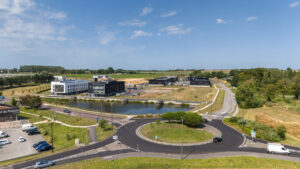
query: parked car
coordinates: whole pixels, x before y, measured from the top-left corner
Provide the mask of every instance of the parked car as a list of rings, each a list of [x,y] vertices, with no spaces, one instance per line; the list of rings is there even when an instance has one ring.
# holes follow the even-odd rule
[[[67,109],[62,110],[66,113],[70,113],[72,112],[68,109]]]
[[[36,151],[37,150],[44,146],[49,145],[47,142],[43,142],[45,143],[42,143],[35,147]]]
[[[11,142],[7,139],[2,139],[4,140],[0,140],[0,145],[10,144]]]
[[[291,152],[282,145],[278,143],[268,143],[267,146],[267,152],[270,153],[286,154],[289,155],[290,153]]]
[[[43,146],[36,150],[39,152],[40,152],[53,149],[53,147],[49,145],[44,145],[46,146]]]
[[[25,138],[21,137],[20,136],[17,140],[20,142],[25,142],[27,140]]]
[[[215,137],[214,139],[213,137],[213,142],[216,143],[224,141],[223,140],[223,139],[219,137]]]
[[[35,129],[37,128],[30,123],[22,125],[22,131],[33,130],[31,129]]]
[[[40,134],[40,131],[36,130],[32,130],[28,132],[28,135],[33,135]]]
[[[39,161],[38,163],[37,161],[34,167],[36,169],[38,169],[48,167],[53,166],[56,164],[52,161]]]
[[[40,141],[38,142],[34,144],[33,143],[33,148],[34,148],[38,146],[43,143],[48,143],[45,141]]]
[[[0,138],[2,138],[9,137],[9,136],[6,132],[2,131],[0,131]]]

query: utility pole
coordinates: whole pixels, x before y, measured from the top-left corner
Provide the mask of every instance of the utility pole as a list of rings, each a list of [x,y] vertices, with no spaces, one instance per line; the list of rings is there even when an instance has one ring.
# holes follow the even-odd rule
[[[52,111],[52,115],[51,126],[51,139],[52,151],[52,153],[54,148],[53,145],[54,147],[53,138],[53,120],[54,120],[53,116],[54,118],[53,113]]]
[[[182,126],[181,127],[181,160],[183,160],[183,137],[182,133],[183,123],[183,117],[181,117]]]

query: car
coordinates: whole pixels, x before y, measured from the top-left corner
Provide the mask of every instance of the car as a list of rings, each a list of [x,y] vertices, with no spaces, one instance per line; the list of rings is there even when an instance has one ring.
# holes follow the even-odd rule
[[[282,145],[278,143],[268,143],[267,146],[267,152],[270,153],[286,154],[289,155],[290,153],[291,152]]]
[[[20,136],[17,140],[20,142],[25,142],[27,140],[25,138],[21,137]]]
[[[203,118],[204,122],[207,123],[209,121],[205,118]]]
[[[2,138],[9,137],[9,136],[6,132],[2,131],[0,131],[0,138]]]
[[[36,130],[31,130],[33,131],[29,131],[28,134],[29,135],[33,135],[40,134],[40,131]]]
[[[36,162],[36,164],[34,166],[35,169],[38,169],[48,167],[56,165],[55,164],[55,162],[51,161],[38,161],[40,162]]]
[[[34,148],[39,145],[43,143],[48,143],[45,141],[40,141],[36,143],[34,145],[33,143],[33,148]]]
[[[44,145],[46,146],[43,146],[36,150],[39,152],[40,152],[53,149],[53,147],[49,145]]]
[[[68,109],[67,109],[62,110],[66,113],[70,113],[72,112]]]
[[[35,147],[36,151],[37,150],[44,146],[49,145],[46,141],[45,143],[42,143]]]
[[[28,133],[32,131],[39,130],[36,128],[34,128],[32,129],[27,130],[24,132]]]
[[[0,140],[0,145],[10,144],[11,142],[7,139],[2,139],[4,140]]]
[[[26,131],[29,130],[37,128],[30,123],[26,123],[28,124],[23,124],[22,127],[22,131]]]
[[[223,140],[223,139],[219,137],[215,137],[214,139],[213,137],[213,142],[216,143],[224,141]]]

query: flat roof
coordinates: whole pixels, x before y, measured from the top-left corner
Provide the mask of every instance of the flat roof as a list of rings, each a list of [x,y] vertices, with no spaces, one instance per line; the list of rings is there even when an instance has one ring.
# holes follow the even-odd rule
[[[7,109],[11,107],[4,106],[0,106],[0,110],[5,109]]]

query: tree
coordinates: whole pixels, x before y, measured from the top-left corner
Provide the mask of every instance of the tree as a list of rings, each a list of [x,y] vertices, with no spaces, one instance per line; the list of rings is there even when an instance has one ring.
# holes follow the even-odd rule
[[[162,119],[167,120],[168,120],[169,123],[172,122],[170,121],[175,119],[175,113],[171,112],[167,112],[163,114],[162,115]]]
[[[286,129],[285,126],[281,125],[277,128],[277,133],[282,140],[284,140],[286,138],[285,133],[286,133]]]
[[[294,84],[295,96],[299,101],[300,99],[300,74],[298,74],[294,79]]]
[[[184,116],[186,113],[183,111],[179,111],[175,113],[175,120],[180,121],[181,121],[181,120]]]
[[[11,105],[16,106],[17,106],[17,102],[14,97],[13,99],[12,97],[11,104]]]
[[[107,120],[103,119],[102,118],[99,122],[99,127],[103,129],[105,129],[107,125]]]
[[[237,102],[241,108],[256,108],[262,106],[264,102],[260,100],[259,99],[257,96],[257,92],[253,86],[249,84],[244,84],[246,85],[239,86],[237,89],[236,94],[236,98]]]
[[[195,113],[186,113],[183,117],[183,121],[185,125],[192,127],[194,127],[198,126],[205,121],[203,119],[199,114]]]
[[[20,97],[20,104],[26,107],[31,108],[37,110],[35,109],[39,109],[42,105],[42,101],[40,97],[38,96],[33,96],[28,95]]]
[[[2,96],[3,92],[1,90],[0,92],[0,96]]]

